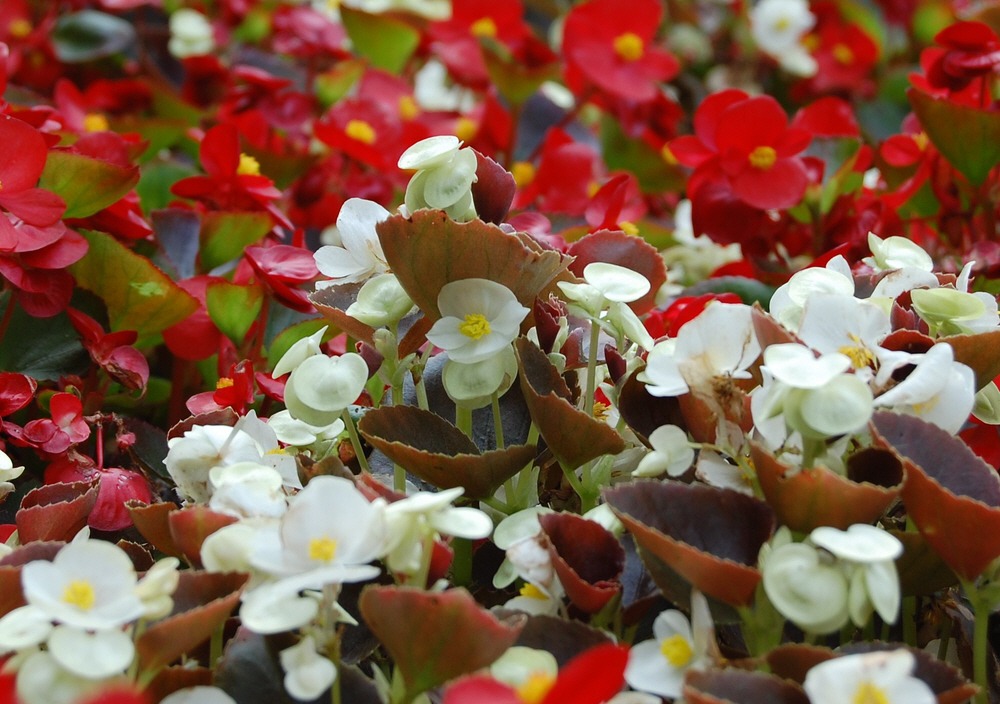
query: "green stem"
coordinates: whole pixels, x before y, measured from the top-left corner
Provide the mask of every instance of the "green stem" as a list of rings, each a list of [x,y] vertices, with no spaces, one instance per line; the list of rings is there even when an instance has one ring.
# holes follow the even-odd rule
[[[348,410],[345,408],[342,412],[342,419],[344,422],[351,442],[362,471],[366,473],[370,471],[360,438],[356,428]]]
[[[469,587],[472,582],[472,541],[468,539],[455,537],[451,544],[453,551],[452,574],[452,580],[455,586]]]
[[[213,630],[210,641],[210,647],[209,662],[213,668],[218,664],[222,657],[223,651],[224,623],[219,625]]]
[[[589,416],[593,416],[594,400],[596,385],[597,349],[599,342],[600,326],[595,320],[591,320],[591,332],[588,353],[588,360],[586,382],[586,387],[584,391],[584,411]]]
[[[970,601],[974,614],[973,651],[974,675],[974,683],[980,688],[975,698],[976,704],[989,704],[990,696],[988,669],[989,656],[988,639],[988,624],[991,605],[976,586],[975,582],[967,582],[963,580],[962,587]]]
[[[473,439],[473,430],[472,409],[456,405],[455,412],[456,422],[456,426],[461,430],[471,439]]]
[[[909,597],[904,597],[902,601],[901,615],[903,623],[903,636],[904,642],[912,647],[917,647],[917,599],[914,595]]]
[[[498,393],[494,392],[491,398],[491,405],[494,423],[494,427],[496,448],[500,450],[505,449],[505,440]]]

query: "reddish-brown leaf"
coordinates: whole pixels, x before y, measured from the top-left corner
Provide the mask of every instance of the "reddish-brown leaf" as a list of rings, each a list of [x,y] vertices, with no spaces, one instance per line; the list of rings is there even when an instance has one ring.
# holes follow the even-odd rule
[[[95,479],[85,482],[58,483],[41,486],[28,492],[24,497],[15,517],[20,541],[24,543],[35,541],[70,541],[87,523],[87,519],[97,500],[99,491],[99,479]]]

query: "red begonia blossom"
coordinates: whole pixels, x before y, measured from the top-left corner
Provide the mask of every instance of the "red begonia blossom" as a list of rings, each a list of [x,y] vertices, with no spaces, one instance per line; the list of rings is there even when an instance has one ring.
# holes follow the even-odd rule
[[[7,149],[0,151],[0,206],[17,218],[29,224],[44,227],[54,224],[59,220],[65,210],[65,204],[59,195],[36,187],[47,160],[48,150],[45,140],[39,132],[25,122],[7,115],[0,115],[0,144],[17,145],[18,149]],[[0,251],[14,249],[10,237],[17,237],[12,231],[13,227],[8,218],[0,216]]]
[[[73,308],[67,308],[67,314],[74,327],[81,336],[81,341],[93,361],[97,364],[113,379],[128,389],[137,390],[144,389],[149,378],[149,367],[146,359],[141,352],[132,346],[138,338],[137,331],[129,330],[106,333],[101,325],[91,317]]]
[[[958,22],[943,29],[935,37],[935,42],[942,48],[926,50],[928,60],[925,66],[927,83],[933,88],[956,92],[962,91],[972,82],[1000,71],[1000,39],[991,27],[981,22]]]
[[[313,281],[319,274],[313,255],[308,249],[290,245],[274,245],[269,247],[261,246],[247,247],[244,253],[246,261],[250,264],[254,272],[280,302],[298,311],[308,313],[314,310],[312,303],[308,300],[308,291],[295,287]]]
[[[463,84],[478,87],[486,87],[489,82],[489,76],[479,43],[481,38],[493,39],[509,47],[515,46],[531,33],[523,19],[524,9],[520,0],[454,0],[451,18],[429,24],[428,35],[432,51],[441,59],[455,80]]]
[[[70,447],[83,441],[90,437],[90,428],[82,414],[82,403],[78,397],[71,393],[62,392],[52,395],[49,404],[50,418],[35,419],[26,424],[19,439],[30,445],[50,454],[58,454],[64,452]]]

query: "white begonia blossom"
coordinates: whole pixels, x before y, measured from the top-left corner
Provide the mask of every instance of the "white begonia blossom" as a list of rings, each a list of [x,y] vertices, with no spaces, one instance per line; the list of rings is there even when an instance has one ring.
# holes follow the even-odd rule
[[[213,490],[208,506],[214,511],[240,517],[266,516],[277,517],[283,514],[286,508],[286,496],[283,490],[281,476],[274,468],[254,462],[240,462],[236,464],[213,467],[209,472],[209,480]]]
[[[97,680],[77,675],[63,667],[49,651],[36,651],[29,654],[19,665],[17,669],[16,691],[19,704],[76,704],[83,697],[101,688],[103,683]]]
[[[868,238],[868,243],[872,256],[863,260],[877,272],[912,268],[926,272],[932,272],[934,267],[932,258],[923,248],[905,237],[893,236],[883,239],[869,231]]]
[[[904,649],[892,651],[878,651],[837,657],[815,665],[807,673],[803,686],[812,704],[841,704],[845,702],[875,701],[886,704],[934,704],[938,698],[925,682],[915,676],[916,660],[912,653]]]
[[[707,484],[721,488],[731,489],[750,496],[754,496],[754,478],[752,469],[731,463],[721,454],[712,450],[702,449],[698,454],[698,458],[695,466],[696,477]]]
[[[438,112],[452,112],[467,113],[475,107],[476,99],[473,91],[451,83],[448,71],[444,64],[433,58],[429,58],[416,72],[413,77],[413,98],[423,110]],[[450,0],[441,0],[448,2],[450,7]]]
[[[904,363],[916,364],[915,368],[901,382],[874,398],[875,407],[890,407],[899,412],[914,415],[936,425],[953,434],[957,433],[967,420],[975,404],[975,375],[969,367],[954,360],[954,351],[948,343],[937,343],[921,356],[904,353],[886,355],[887,362],[876,377],[876,384],[888,385],[892,369]]]
[[[303,701],[312,701],[324,693],[336,681],[337,671],[330,659],[317,653],[315,640],[310,636],[305,636],[295,645],[281,651],[279,655],[281,665],[285,672],[284,682],[285,690],[295,699]]]
[[[491,676],[496,680],[517,689],[533,677],[542,677],[548,680],[554,681],[558,674],[558,663],[554,656],[548,651],[522,646],[512,646],[490,665],[489,670]]]
[[[346,353],[336,357],[321,355],[309,357],[295,368],[286,383],[284,393],[285,404],[293,418],[318,427],[327,426],[335,422],[345,409],[359,397],[368,379],[368,365],[358,353]]]
[[[413,302],[394,274],[384,273],[375,276],[367,280],[358,293],[355,301],[347,307],[346,314],[365,324],[376,328],[396,325],[413,307]]]
[[[322,353],[321,347],[322,339],[329,326],[324,326],[311,335],[307,336],[296,341],[282,356],[275,365],[271,376],[276,379],[291,372],[300,364],[308,358]]]
[[[317,270],[333,280],[317,282],[316,289],[322,289],[333,285],[364,281],[373,276],[386,273],[389,269],[375,226],[390,217],[390,212],[377,203],[359,198],[350,198],[343,204],[337,218],[336,226],[342,245],[326,245],[319,248],[314,255]]]
[[[631,474],[636,477],[655,477],[665,472],[671,477],[679,477],[689,469],[694,461],[695,453],[689,442],[685,431],[675,425],[666,425],[656,428],[649,436],[648,440],[653,449],[643,457],[636,468]]]
[[[521,323],[529,312],[506,286],[486,279],[470,278],[450,282],[442,287],[437,299],[437,305],[442,317],[431,327],[426,336],[431,343],[447,352],[449,359],[465,364],[480,362],[500,352],[518,336]]]
[[[137,578],[132,562],[122,549],[106,541],[77,539],[63,547],[52,561],[36,560],[24,566],[20,575],[25,598],[29,606],[42,612],[52,621],[86,630],[102,630],[117,629],[142,617],[147,609],[136,592]]]
[[[760,0],[750,11],[751,34],[761,51],[776,59],[784,69],[798,76],[811,76],[817,72],[817,63],[802,44],[803,37],[816,24],[816,17],[811,13],[807,0]]]
[[[780,614],[807,633],[824,634],[838,630],[848,623],[849,617],[849,582],[843,571],[832,560],[826,559],[818,549],[806,543],[783,543],[762,551],[761,559],[762,583],[767,597]]]
[[[409,213],[426,208],[442,209],[454,220],[467,221],[477,217],[471,189],[477,178],[478,159],[472,148],[461,148],[461,142],[456,136],[442,135],[424,139],[408,148],[398,159],[398,168],[405,170],[412,170],[416,172],[408,183],[404,197],[404,204]]]
[[[236,704],[235,700],[222,689],[212,686],[197,686],[174,691],[163,699],[160,704]]]
[[[435,492],[418,492],[388,505],[385,510],[387,523],[386,562],[390,569],[397,573],[410,574],[419,569],[423,562],[425,542],[428,538],[436,538],[439,534],[475,540],[486,537],[493,531],[493,523],[487,515],[478,509],[467,507],[452,507],[452,502],[464,494],[462,486]]]
[[[494,530],[492,539],[497,548],[504,551],[523,540],[537,536],[541,530],[541,526],[538,520],[539,516],[555,512],[550,508],[538,505],[521,510],[506,517],[497,524]],[[502,589],[512,584],[519,574],[508,556],[504,560],[493,579],[493,584],[497,589]]]
[[[939,287],[928,289],[913,289],[910,293],[913,308],[928,325],[933,335],[970,334],[996,329],[1000,320],[996,297],[986,292],[971,293],[951,288]]]
[[[627,304],[641,298],[650,291],[650,282],[645,276],[629,268],[606,262],[592,262],[585,267],[583,273],[584,283],[558,282],[559,287],[568,303],[570,312],[589,318],[597,322],[618,340],[620,345],[623,337],[630,339],[646,350],[652,349],[653,340],[639,319]]]
[[[99,680],[123,673],[133,660],[134,648],[131,637],[123,631],[114,629],[106,630],[88,631],[71,626],[59,625],[54,628],[47,641],[47,648],[58,664],[74,675],[89,679]]]
[[[460,363],[452,359],[446,360],[442,371],[441,380],[447,394],[458,407],[477,409],[490,404],[494,394],[501,396],[512,386],[518,371],[516,355],[511,345],[507,345],[496,354],[482,361],[469,364]]]
[[[903,545],[898,539],[881,529],[865,524],[854,524],[844,531],[828,526],[814,529],[809,537],[810,542],[826,550],[839,559],[850,581],[849,609],[852,621],[860,627],[866,623],[873,608],[886,623],[893,623],[897,621],[901,597],[898,574],[894,562],[903,552]]]
[[[304,489],[289,500],[288,508],[273,531],[262,530],[257,536],[257,546],[250,560],[256,568],[280,578],[307,574],[313,576],[313,589],[325,584],[368,580],[378,575],[379,569],[369,564],[380,556],[386,537],[385,503],[381,499],[370,503],[349,479],[331,476],[313,477]]]
[[[172,13],[169,20],[169,28],[171,37],[168,43],[168,50],[175,58],[180,59],[211,54],[215,51],[215,45],[213,29],[207,17],[193,9],[181,8]]]
[[[173,595],[177,588],[180,577],[178,569],[180,562],[176,557],[166,557],[157,561],[139,580],[136,586],[135,593],[140,599],[144,606],[143,618],[150,620],[160,619],[170,614],[174,604]]]
[[[251,572],[255,570],[250,560],[258,544],[257,536],[259,531],[272,531],[271,525],[277,519],[245,519],[223,527],[207,536],[200,549],[200,558],[205,569],[214,572]]]
[[[798,330],[806,302],[819,293],[829,293],[853,296],[855,291],[855,283],[849,266],[843,256],[838,255],[827,262],[825,267],[811,267],[798,271],[784,284],[777,289],[772,296],[768,305],[769,312],[777,321],[793,332]]]
[[[706,598],[695,589],[691,598],[692,616],[690,621],[681,611],[671,609],[661,612],[653,622],[653,638],[634,645],[630,650],[624,675],[627,683],[634,689],[670,698],[677,698],[681,695],[685,672],[694,669],[701,669],[711,665],[715,648],[712,620]]]
[[[0,500],[12,492],[15,488],[12,481],[20,476],[24,470],[23,466],[14,467],[13,462],[9,456],[0,449]]]
[[[892,329],[888,315],[876,304],[844,294],[816,293],[805,304],[797,335],[799,339],[811,348],[821,353],[840,352],[848,357],[856,373],[860,373],[867,381],[874,373],[871,366],[877,361],[876,348]]]
[[[315,426],[292,417],[291,413],[287,409],[272,414],[268,419],[268,424],[274,431],[276,436],[280,442],[297,447],[303,447],[322,441],[332,441],[339,437],[344,431],[346,427],[341,418],[336,419],[333,423],[323,426]]]
[[[688,392],[692,386],[698,388],[709,386],[714,377],[721,376],[736,379],[750,379],[749,368],[760,354],[760,347],[754,331],[750,307],[742,304],[711,303],[698,316],[683,326],[674,340],[667,340],[656,344],[648,355],[645,369],[636,377],[646,384],[647,391],[655,397],[678,396]]]

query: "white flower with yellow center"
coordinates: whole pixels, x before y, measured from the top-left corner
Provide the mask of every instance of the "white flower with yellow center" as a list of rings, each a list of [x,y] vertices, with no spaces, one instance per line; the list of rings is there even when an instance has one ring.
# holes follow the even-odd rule
[[[707,602],[701,592],[693,591],[692,596],[692,617],[691,621],[679,610],[662,611],[655,619],[653,625],[653,639],[638,643],[630,650],[624,678],[633,689],[675,699],[680,696],[685,674],[689,670],[710,666],[713,634]]]
[[[806,76],[815,75],[817,68],[816,62],[802,44],[803,37],[815,25],[816,17],[811,13],[807,0],[760,0],[750,12],[751,33],[758,46],[762,51],[778,61],[784,69],[797,75]]]
[[[453,281],[443,286],[438,296],[437,302],[441,317],[427,333],[427,338],[431,343],[447,352],[450,359],[463,364],[471,364],[485,360],[500,352],[518,336],[521,323],[530,310],[521,305],[510,290],[501,284],[485,279],[471,278]]]
[[[377,203],[359,198],[351,198],[344,203],[337,218],[336,229],[342,244],[321,246],[315,253],[314,257],[318,271],[334,280],[317,282],[316,289],[322,289],[332,285],[364,281],[372,276],[386,273],[389,268],[375,226],[390,216],[390,212]]]
[[[768,305],[768,310],[771,315],[789,330],[798,331],[805,305],[815,294],[826,293],[854,296],[855,284],[849,264],[843,256],[837,255],[828,262],[825,267],[811,267],[798,271],[784,284],[778,288],[772,296]]]
[[[907,650],[900,649],[892,651],[880,651],[837,657],[814,666],[807,673],[803,686],[812,704],[874,703],[879,704],[934,704],[938,699],[929,686],[914,675],[916,664],[915,656]]]
[[[175,58],[179,59],[210,54],[215,50],[215,45],[213,29],[207,17],[193,9],[183,8],[172,13],[169,22],[169,26],[171,37],[168,44],[168,50]]]

